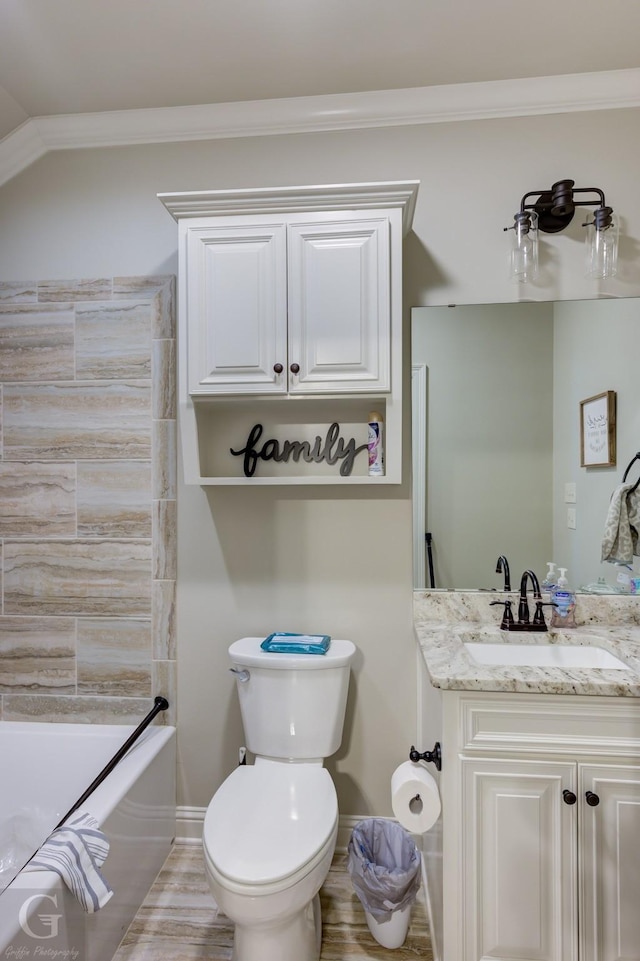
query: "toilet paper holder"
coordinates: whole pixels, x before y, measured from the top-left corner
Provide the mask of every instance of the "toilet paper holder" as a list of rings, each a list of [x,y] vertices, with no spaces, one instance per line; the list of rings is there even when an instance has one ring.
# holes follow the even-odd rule
[[[420,760],[433,763],[438,771],[441,771],[442,766],[441,753],[441,747],[440,742],[436,742],[432,751],[419,752],[412,744],[409,754],[409,759],[416,764]]]

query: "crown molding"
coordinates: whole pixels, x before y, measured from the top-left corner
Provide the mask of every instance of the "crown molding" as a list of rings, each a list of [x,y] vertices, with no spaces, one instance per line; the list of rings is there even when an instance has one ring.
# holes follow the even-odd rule
[[[125,110],[31,118],[0,142],[0,186],[48,152],[58,150],[248,137],[391,126],[454,122],[634,107],[640,106],[640,68],[622,70],[391,90],[191,106]]]
[[[248,189],[216,190],[157,194],[160,200],[175,219],[242,213],[256,214],[267,214],[275,210],[279,212],[301,212],[324,210],[362,210],[383,208],[399,208],[402,212],[403,234],[407,233],[411,226],[420,181],[398,181],[394,182],[383,182]]]
[[[27,120],[7,136],[0,141],[0,187],[48,152],[48,148],[43,141],[33,120]]]

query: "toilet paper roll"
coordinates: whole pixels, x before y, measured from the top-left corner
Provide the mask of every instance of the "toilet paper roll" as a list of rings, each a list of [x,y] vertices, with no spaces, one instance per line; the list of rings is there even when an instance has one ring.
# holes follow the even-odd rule
[[[434,777],[418,763],[407,761],[397,767],[391,778],[391,795],[393,812],[399,823],[413,834],[420,834],[430,829],[436,822],[441,812],[441,805],[438,787]]]

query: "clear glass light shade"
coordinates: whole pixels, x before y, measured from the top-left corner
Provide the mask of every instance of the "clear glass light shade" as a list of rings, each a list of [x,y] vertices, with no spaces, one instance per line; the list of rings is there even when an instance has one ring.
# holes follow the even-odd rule
[[[586,224],[586,273],[589,278],[596,279],[605,279],[616,276],[617,270],[617,262],[619,226],[617,217],[613,214],[610,225],[598,230],[594,222]]]
[[[513,231],[510,231],[511,242],[510,259],[510,276],[513,281],[519,283],[529,283],[536,278],[538,271],[538,218],[535,211],[530,211],[526,217],[516,215]]]

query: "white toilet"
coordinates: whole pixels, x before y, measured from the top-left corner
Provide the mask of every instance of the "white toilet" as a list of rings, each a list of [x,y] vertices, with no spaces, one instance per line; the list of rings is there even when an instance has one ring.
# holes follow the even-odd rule
[[[333,640],[326,655],[268,653],[261,650],[262,638],[246,637],[230,645],[229,652],[235,674],[247,747],[256,757],[254,765],[238,766],[215,793],[205,816],[203,842],[206,874],[217,905],[235,924],[233,961],[319,961],[321,924],[318,892],[327,875],[335,848],[338,825],[338,808],[334,784],[322,761],[337,751],[341,743],[349,680],[350,663],[356,649],[350,640]]]

